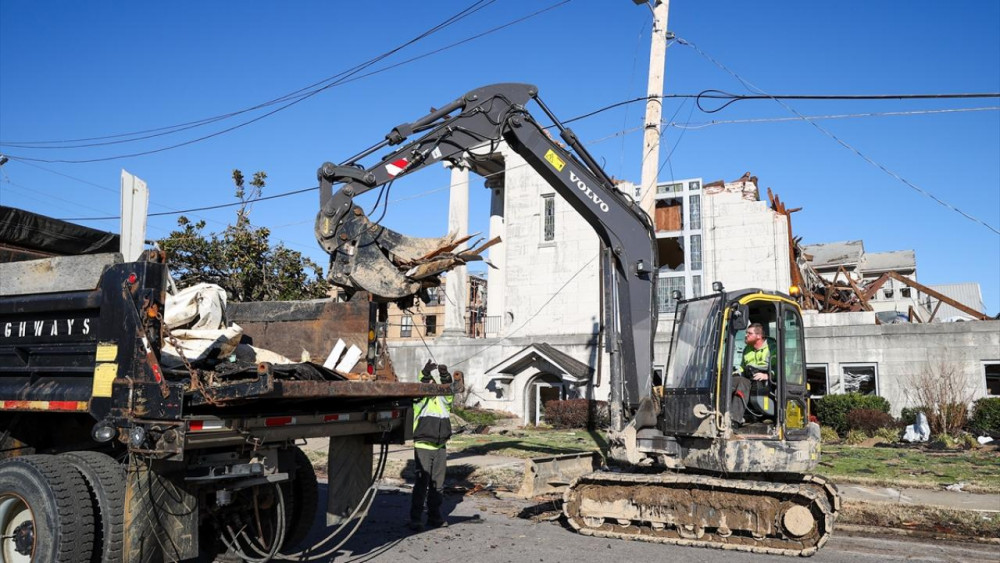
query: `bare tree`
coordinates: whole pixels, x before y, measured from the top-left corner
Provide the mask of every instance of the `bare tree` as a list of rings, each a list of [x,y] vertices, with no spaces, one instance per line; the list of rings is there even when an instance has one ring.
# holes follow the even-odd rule
[[[904,393],[910,403],[923,408],[933,435],[945,433],[955,435],[964,427],[968,419],[970,405],[974,396],[975,389],[956,362],[941,361],[928,362],[923,369],[910,377]]]

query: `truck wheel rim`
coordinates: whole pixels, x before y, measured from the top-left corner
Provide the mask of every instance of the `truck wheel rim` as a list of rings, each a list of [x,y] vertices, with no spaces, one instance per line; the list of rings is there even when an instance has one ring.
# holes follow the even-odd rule
[[[30,508],[22,497],[14,494],[9,493],[0,495],[0,531],[2,531],[2,539],[0,539],[0,559],[7,563],[31,563],[31,554],[34,550],[34,543],[33,516]],[[25,523],[29,526],[27,531],[32,535],[28,553],[23,553],[18,550],[17,534],[25,532]],[[25,548],[22,537],[22,550]]]

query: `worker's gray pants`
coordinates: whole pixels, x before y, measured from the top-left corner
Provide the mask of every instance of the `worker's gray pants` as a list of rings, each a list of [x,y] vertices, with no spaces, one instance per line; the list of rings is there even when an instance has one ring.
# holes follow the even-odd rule
[[[416,478],[411,501],[410,520],[416,522],[421,521],[425,500],[427,505],[428,522],[434,524],[443,521],[441,510],[443,499],[442,493],[445,479],[447,454],[445,447],[438,449],[432,449],[414,448],[416,471]]]
[[[743,424],[747,404],[750,399],[750,392],[752,383],[750,379],[740,376],[734,376],[732,380],[733,393],[729,411],[732,423]]]

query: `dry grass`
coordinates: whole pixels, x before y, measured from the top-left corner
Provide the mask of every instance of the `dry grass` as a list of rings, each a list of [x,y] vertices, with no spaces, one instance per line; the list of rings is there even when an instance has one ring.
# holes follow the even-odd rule
[[[845,502],[836,523],[868,527],[891,528],[936,535],[947,535],[995,541],[1000,535],[1000,513],[951,509],[935,507],[868,501]]]

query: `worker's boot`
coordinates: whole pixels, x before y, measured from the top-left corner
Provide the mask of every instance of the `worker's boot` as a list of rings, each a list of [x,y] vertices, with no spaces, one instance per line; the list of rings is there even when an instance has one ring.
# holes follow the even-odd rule
[[[437,518],[428,518],[428,526],[433,528],[448,527],[448,522],[444,519],[439,517]]]

